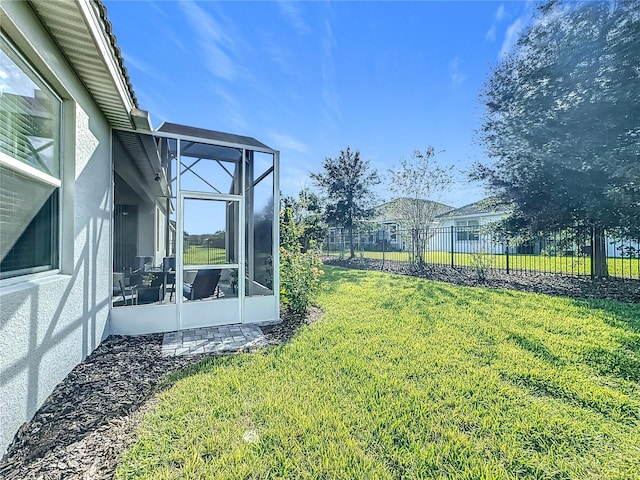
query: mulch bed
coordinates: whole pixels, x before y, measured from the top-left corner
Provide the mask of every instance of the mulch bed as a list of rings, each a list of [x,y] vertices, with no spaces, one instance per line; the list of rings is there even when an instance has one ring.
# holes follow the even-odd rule
[[[468,267],[452,267],[445,265],[428,264],[421,268],[415,269],[407,262],[395,262],[367,259],[338,259],[334,257],[323,258],[325,264],[367,270],[375,270],[408,275],[465,286],[475,286],[498,289],[506,289],[570,297],[580,299],[607,299],[630,303],[640,303],[640,280],[615,278],[593,279],[589,277],[573,277],[555,274],[527,273],[515,272],[508,274],[504,271],[496,270],[487,270],[485,279],[480,279],[475,269]]]
[[[162,334],[135,336],[110,336],[57,386],[31,421],[22,426],[0,462],[0,477],[8,480],[65,479],[112,479],[120,456],[134,440],[134,430],[146,411],[153,408],[159,380],[169,372],[199,362],[210,355],[205,354],[173,357],[161,356]],[[261,327],[269,345],[277,345],[288,341],[302,324],[312,323],[321,317],[322,312],[314,307],[306,316],[284,314],[282,323]]]

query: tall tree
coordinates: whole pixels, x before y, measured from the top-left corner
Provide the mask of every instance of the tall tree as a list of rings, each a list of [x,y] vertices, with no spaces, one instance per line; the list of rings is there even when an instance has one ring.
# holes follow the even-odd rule
[[[578,224],[588,224],[595,230],[596,275],[607,275],[603,228],[616,229],[627,235],[640,233],[640,69],[640,0],[628,0],[617,2],[585,2],[551,1],[541,8],[533,22],[524,32],[511,55],[495,68],[482,93],[482,99],[487,108],[480,136],[489,156],[495,160],[491,165],[475,165],[472,178],[481,180],[504,201],[513,204],[514,210],[506,225],[513,229],[526,227],[536,231]]]
[[[345,228],[349,232],[350,257],[354,259],[353,231],[355,227],[374,215],[373,207],[375,198],[372,187],[380,183],[376,170],[370,168],[369,161],[362,159],[358,150],[354,152],[349,147],[341,151],[339,156],[335,158],[325,157],[322,171],[310,174],[312,179],[325,195],[325,217],[329,225]]]
[[[385,213],[398,220],[399,224],[409,232],[412,255],[412,259],[418,266],[422,266],[424,259],[422,253],[431,234],[430,227],[436,216],[452,209],[440,203],[446,192],[450,190],[453,183],[453,166],[440,166],[435,159],[436,155],[434,147],[430,146],[423,152],[418,150],[414,151],[410,160],[403,159],[397,168],[388,170],[388,190],[397,198],[388,204]]]

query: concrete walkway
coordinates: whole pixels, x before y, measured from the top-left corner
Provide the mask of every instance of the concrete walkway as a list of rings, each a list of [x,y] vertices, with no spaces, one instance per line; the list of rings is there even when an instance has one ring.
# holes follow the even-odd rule
[[[254,325],[228,325],[230,326],[206,327],[165,333],[163,338],[162,351],[162,356],[172,356],[207,353],[221,353],[234,352],[247,348],[267,345],[267,341],[261,329]]]

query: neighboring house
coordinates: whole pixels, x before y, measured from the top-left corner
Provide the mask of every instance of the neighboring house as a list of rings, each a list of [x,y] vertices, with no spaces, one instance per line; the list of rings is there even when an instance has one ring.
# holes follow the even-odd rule
[[[388,236],[390,247],[400,250],[407,250],[410,240],[410,236],[406,231],[409,227],[399,218],[398,211],[403,207],[398,203],[403,202],[413,205],[416,200],[407,198],[398,198],[385,203],[376,208],[376,216],[373,221],[381,227],[381,231]],[[432,228],[436,226],[435,219],[438,216],[454,209],[455,208],[438,202],[428,200],[418,200],[424,216],[434,216],[434,221],[427,225],[422,228]]]
[[[354,243],[356,249],[373,250],[380,250],[384,248],[389,250],[406,251],[411,240],[406,228],[398,217],[397,203],[404,201],[412,202],[412,199],[398,198],[375,207],[375,216],[368,222],[368,226],[354,231]],[[348,232],[344,229],[337,227],[329,227],[326,246],[332,251],[348,250]],[[428,200],[417,200],[423,203],[425,208],[436,216],[443,213],[453,210],[453,207]],[[433,223],[428,227],[434,227]]]
[[[495,253],[504,253],[502,244],[495,244],[490,241],[491,236],[482,232],[482,227],[501,220],[508,214],[508,209],[495,203],[492,198],[487,198],[438,215],[436,219],[439,234],[433,238],[431,250],[439,250],[470,253],[480,251]],[[453,228],[452,234],[447,233]],[[453,248],[451,243],[453,240]]]
[[[437,250],[451,251],[451,241],[452,235],[446,231],[453,227],[453,251],[459,253],[467,253],[480,252],[501,254],[505,252],[505,244],[500,241],[495,241],[495,236],[483,230],[486,226],[503,219],[508,215],[509,211],[507,207],[496,202],[493,196],[437,216],[436,221],[442,231],[432,239],[430,249]],[[546,252],[551,255],[558,254],[567,255],[584,254],[588,255],[591,241],[589,227],[581,227],[573,230],[575,237],[568,236],[564,231],[551,232],[547,235],[541,235],[533,239],[527,239],[519,241],[512,239],[509,244],[509,254],[538,255]],[[640,243],[637,239],[606,237],[607,257],[627,258],[636,256]]]
[[[98,0],[33,0],[0,2],[0,353],[0,453],[4,452],[19,427],[33,415],[56,385],[110,334],[139,334],[226,323],[273,321],[279,318],[278,253],[278,152],[252,138],[168,123],[153,131],[147,113],[140,110],[102,3]],[[215,248],[189,250],[184,242],[187,232],[201,235],[224,232],[224,240]]]

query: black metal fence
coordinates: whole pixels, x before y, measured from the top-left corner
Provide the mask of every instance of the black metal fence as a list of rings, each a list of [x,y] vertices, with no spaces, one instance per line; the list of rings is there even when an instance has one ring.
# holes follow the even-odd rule
[[[500,270],[509,273],[543,273],[576,276],[591,276],[605,272],[614,277],[640,279],[640,238],[627,238],[608,232],[601,233],[590,227],[572,227],[534,237],[501,236],[489,230],[473,226],[455,226],[413,230],[391,225],[386,225],[353,233],[352,239],[347,230],[331,228],[323,243],[323,253],[329,256],[350,257],[352,244],[355,257],[394,262],[410,262],[416,264],[442,264],[454,267],[469,267],[486,270]]]
[[[200,265],[223,264],[228,263],[225,249],[217,243],[209,242],[197,242],[191,241],[188,237],[184,239],[183,246],[183,261],[185,265]]]

